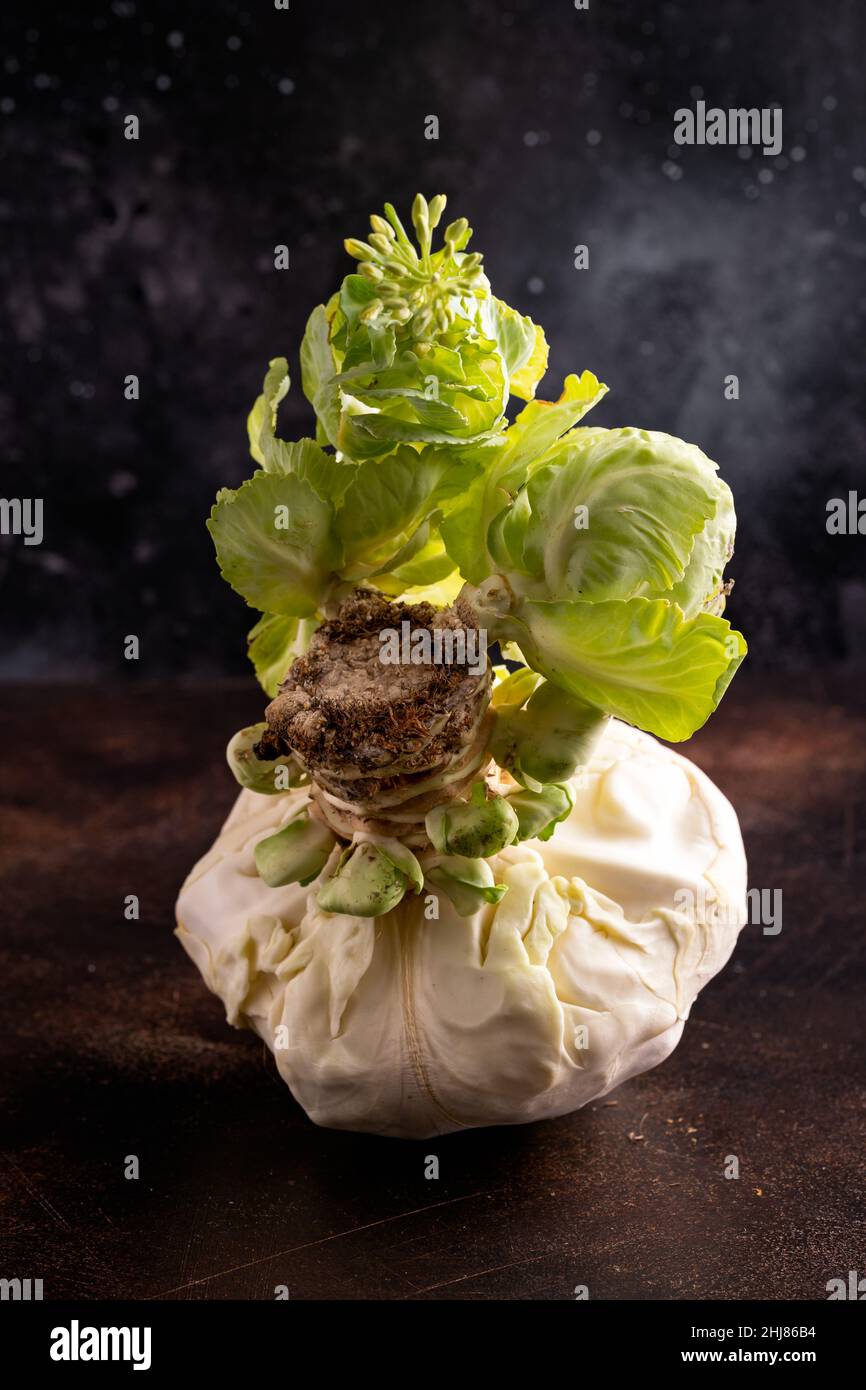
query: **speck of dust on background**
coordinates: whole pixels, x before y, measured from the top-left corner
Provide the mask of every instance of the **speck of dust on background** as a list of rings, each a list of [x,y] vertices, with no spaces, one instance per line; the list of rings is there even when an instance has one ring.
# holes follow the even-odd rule
[[[0,152],[9,177],[0,213],[9,366],[0,389],[1,493],[45,498],[45,538],[39,547],[0,537],[0,570],[5,632],[0,668],[4,678],[206,676],[246,672],[243,639],[252,615],[219,578],[204,521],[218,487],[238,484],[249,469],[244,421],[271,356],[288,355],[294,383],[283,412],[288,435],[310,434],[313,417],[300,391],[297,353],[307,316],[351,267],[341,246],[387,198],[407,210],[415,191],[448,193],[450,214],[468,216],[497,294],[544,324],[553,352],[542,395],[556,395],[566,372],[591,367],[612,389],[593,419],[665,430],[702,445],[734,489],[740,521],[730,616],[748,636],[754,665],[797,668],[862,658],[866,633],[866,578],[861,537],[827,534],[826,501],[863,485],[866,159],[857,135],[866,118],[859,59],[866,40],[866,13],[849,6],[831,25],[811,0],[791,0],[781,27],[774,6],[665,4],[565,5],[463,3],[291,6],[289,11],[216,2],[192,16],[172,7],[117,0],[95,16],[14,4],[2,17]],[[724,108],[782,106],[782,152],[676,145],[673,112],[701,101]],[[142,661],[124,662],[121,641],[129,631],[141,635]],[[290,246],[290,270],[274,270],[274,244]],[[122,138],[126,114],[140,117],[139,141]],[[126,374],[139,375],[140,400],[123,399]],[[724,378],[739,376],[739,400],[725,400]],[[589,247],[589,269],[575,270],[576,245]],[[439,118],[439,140],[424,139],[429,114]]]

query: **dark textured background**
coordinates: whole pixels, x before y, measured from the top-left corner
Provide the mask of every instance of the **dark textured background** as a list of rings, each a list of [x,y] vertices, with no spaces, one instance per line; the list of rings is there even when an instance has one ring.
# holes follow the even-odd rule
[[[740,525],[731,614],[750,638],[753,664],[789,668],[854,660],[866,632],[863,538],[826,535],[825,501],[862,483],[866,115],[866,12],[860,0],[660,5],[594,0],[585,14],[566,0],[439,0],[434,4],[293,3],[286,14],[267,3],[12,5],[4,16],[0,108],[5,195],[1,206],[5,350],[0,397],[1,493],[46,498],[46,540],[40,548],[0,542],[4,630],[0,674],[22,678],[242,674],[249,614],[218,577],[203,522],[215,491],[247,470],[244,422],[269,357],[285,352],[294,364],[306,316],[349,268],[342,237],[365,232],[367,214],[388,197],[404,210],[417,189],[448,192],[452,215],[468,214],[498,294],[543,322],[554,350],[546,395],[555,394],[565,371],[591,366],[613,389],[593,420],[661,428],[698,442],[718,460],[737,497]],[[775,160],[729,148],[673,147],[673,110],[703,94],[711,105],[783,105],[784,153]],[[296,383],[287,412],[297,432],[310,432],[310,413]],[[144,638],[140,663],[122,660],[122,637],[132,631]],[[141,401],[123,401],[123,376],[141,376]],[[590,244],[590,272],[574,271],[572,247]],[[273,246],[290,245],[291,270],[273,271]],[[741,400],[723,400],[723,376],[740,375]],[[123,140],[123,116],[140,116],[141,140]],[[424,140],[424,117],[439,116],[440,141]]]
[[[862,538],[826,535],[826,499],[863,485],[863,406],[866,10],[861,3],[620,4],[597,0],[582,14],[569,1],[371,5],[292,0],[288,15],[255,3],[24,5],[4,14],[0,79],[2,328],[0,495],[45,496],[48,528],[42,548],[0,543],[0,674],[33,682],[0,686],[0,729],[26,756],[9,759],[0,810],[0,979],[5,985],[0,1051],[0,1275],[44,1276],[46,1297],[269,1299],[285,1279],[294,1299],[567,1299],[585,1281],[593,1299],[824,1299],[828,1279],[864,1270],[864,799],[866,744],[862,677],[835,668],[863,658],[866,612]],[[262,701],[243,654],[249,613],[218,577],[203,522],[215,490],[247,471],[244,421],[269,356],[296,353],[307,314],[350,266],[340,246],[387,197],[405,209],[417,189],[448,192],[452,215],[468,214],[498,293],[545,323],[554,350],[547,395],[570,369],[590,366],[614,388],[594,418],[671,430],[705,446],[735,488],[741,521],[732,614],[750,638],[751,658],[719,712],[686,750],[733,800],[742,821],[753,886],[784,893],[784,929],[777,938],[748,927],[730,966],[702,996],[673,1058],[603,1101],[559,1121],[437,1140],[442,1183],[423,1180],[424,1146],[316,1130],[291,1101],[253,1037],[235,1037],[168,930],[178,885],[228,809],[233,785],[220,755],[229,731],[258,717]],[[700,91],[715,105],[784,106],[784,156],[775,162],[727,148],[671,149],[673,111]],[[307,433],[312,417],[296,387],[287,404],[293,428]],[[122,637],[143,634],[142,660],[122,660]],[[179,690],[173,677],[246,677]],[[273,272],[275,243],[291,246],[292,270]],[[142,1181],[121,1178],[128,1152],[141,1155]],[[123,401],[123,376],[141,376],[141,401]],[[572,247],[590,244],[591,271],[574,271]],[[121,136],[127,112],[143,122],[137,145]],[[742,399],[725,402],[722,378],[738,373]],[[741,1182],[721,1178],[728,1154],[741,1156]],[[141,921],[121,915],[127,893],[141,895]],[[424,116],[441,118],[439,143],[423,140]]]

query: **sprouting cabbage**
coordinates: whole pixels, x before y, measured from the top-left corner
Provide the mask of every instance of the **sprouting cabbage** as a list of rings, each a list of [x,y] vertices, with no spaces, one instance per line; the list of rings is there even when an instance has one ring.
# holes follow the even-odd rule
[[[590,370],[567,376],[558,400],[536,398],[549,353],[542,328],[494,296],[464,218],[443,224],[444,195],[412,205],[414,241],[389,203],[366,239],[344,243],[358,266],[309,318],[300,351],[302,389],[315,414],[314,438],[284,440],[279,419],[291,385],[286,357],[273,357],[246,424],[254,470],[238,488],[220,490],[208,522],[222,576],[259,616],[248,637],[249,656],[270,702],[263,721],[232,739],[228,762],[244,790],[214,849],[195,870],[179,898],[179,935],[235,1023],[254,1027],[274,1049],[281,1072],[318,1123],[412,1135],[563,1113],[658,1060],[675,1044],[695,992],[725,960],[741,923],[745,865],[735,816],[714,786],[649,736],[684,741],[712,714],[747,651],[724,615],[736,523],[732,496],[714,464],[698,447],[654,430],[597,428],[583,421],[608,390]],[[382,664],[379,639],[400,631],[398,664]],[[452,651],[444,668],[419,653],[442,650]],[[485,654],[496,643],[506,664],[493,670]],[[697,910],[684,913],[678,892],[696,894]],[[512,396],[526,404],[509,420]]]

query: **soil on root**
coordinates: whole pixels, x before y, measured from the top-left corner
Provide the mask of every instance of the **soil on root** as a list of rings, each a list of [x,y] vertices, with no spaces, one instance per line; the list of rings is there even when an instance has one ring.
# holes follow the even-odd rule
[[[442,664],[386,664],[382,659],[384,629],[402,634],[402,624],[408,621],[410,634],[447,629],[465,634],[467,652],[474,656],[471,614],[458,607],[441,610],[432,605],[396,603],[373,591],[359,590],[344,601],[335,618],[319,627],[306,654],[294,662],[278,694],[265,711],[269,729],[260,746],[262,757],[289,750],[299,757],[314,777],[318,769],[342,785],[351,799],[365,800],[378,791],[426,769],[448,764],[474,736],[489,696],[490,674],[486,667],[480,676],[469,669],[473,659]]]

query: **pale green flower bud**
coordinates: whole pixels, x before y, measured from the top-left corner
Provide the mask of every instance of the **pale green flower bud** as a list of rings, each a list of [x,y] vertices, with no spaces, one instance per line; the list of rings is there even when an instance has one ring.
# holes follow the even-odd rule
[[[354,238],[349,238],[344,241],[344,247],[348,254],[354,258],[360,260],[374,260],[378,259],[378,254],[371,246],[364,242]]]
[[[376,214],[372,214],[370,218],[371,225],[374,231],[386,238],[388,242],[394,242],[396,239],[394,230],[387,220]]]
[[[466,217],[461,217],[447,226],[444,233],[444,238],[450,249],[459,250],[465,245],[471,235],[471,231]]]
[[[429,209],[426,199],[419,193],[415,198],[412,208],[412,220],[420,243],[423,247],[425,241],[429,242],[430,237],[429,218]]]
[[[438,226],[447,203],[446,195],[438,194],[432,199],[429,205],[429,225],[432,230]]]

